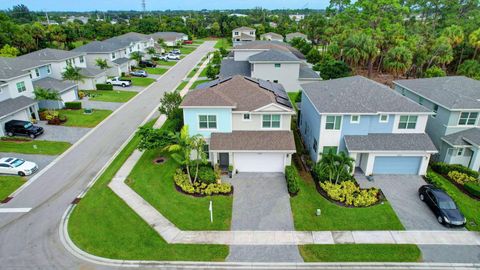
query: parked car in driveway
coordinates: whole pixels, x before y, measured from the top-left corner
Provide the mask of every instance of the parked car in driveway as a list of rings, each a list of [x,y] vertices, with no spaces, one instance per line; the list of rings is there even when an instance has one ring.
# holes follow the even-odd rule
[[[148,73],[146,71],[142,70],[138,70],[130,72],[131,77],[132,76],[141,77],[148,77]]]
[[[168,54],[167,57],[168,60],[180,60],[180,57],[178,55],[172,54]]]
[[[159,60],[164,61],[168,61],[168,59],[166,55],[162,54],[157,54],[153,57],[155,57]]]
[[[169,53],[171,54],[180,55],[181,53],[182,52],[178,49],[174,49]]]
[[[131,80],[123,79],[122,79],[119,77],[115,77],[110,79],[109,79],[105,82],[108,84],[110,84],[118,86],[126,87],[132,85],[132,84]]]
[[[11,120],[5,123],[5,132],[9,137],[16,135],[27,136],[33,139],[42,134],[43,134],[44,130],[42,127],[36,126],[32,124],[32,123],[28,121],[18,120]]]
[[[3,157],[5,158],[0,158],[0,173],[3,174],[11,174],[15,175],[24,176],[30,175],[38,171],[38,166],[34,162],[26,161],[25,160],[11,157]]]
[[[444,225],[451,226],[464,226],[466,223],[466,218],[465,218],[449,195],[442,190],[432,185],[422,185],[418,191],[420,200],[426,203],[427,205],[432,211],[436,217],[438,222]]]
[[[186,40],[182,43],[187,44],[193,44],[193,41],[191,40]]]
[[[140,67],[156,67],[156,64],[150,61],[144,60],[142,61],[140,61],[139,64]]]

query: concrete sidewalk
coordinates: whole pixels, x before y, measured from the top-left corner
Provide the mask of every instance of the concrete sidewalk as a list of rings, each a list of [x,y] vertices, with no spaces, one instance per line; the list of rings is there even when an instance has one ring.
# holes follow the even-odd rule
[[[139,150],[135,150],[109,184],[110,188],[128,205],[167,242],[173,244],[211,244],[234,245],[296,245],[319,244],[405,244],[428,245],[480,245],[480,236],[479,232],[461,231],[249,231],[181,231],[152,206],[130,188],[124,181],[140,158],[142,154]]]

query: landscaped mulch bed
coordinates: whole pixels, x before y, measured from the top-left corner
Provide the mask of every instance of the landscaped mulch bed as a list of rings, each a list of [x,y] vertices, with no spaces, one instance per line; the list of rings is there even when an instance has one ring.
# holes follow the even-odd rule
[[[383,204],[383,202],[387,200],[381,189],[378,189],[378,194],[377,198],[379,200],[375,203],[371,205],[367,206],[360,206],[346,205],[345,203],[338,201],[334,200],[328,196],[328,194],[321,187],[319,183],[320,182],[314,181],[315,183],[316,188],[317,192],[329,201],[339,206],[349,208],[368,208],[379,204]],[[358,187],[358,184],[355,180],[355,183]]]
[[[480,201],[480,197],[475,196],[475,195],[470,193],[464,186],[459,184],[446,175],[435,172],[445,178],[447,180],[455,186],[463,193],[471,198],[475,200]],[[426,176],[422,176],[424,180],[428,183],[430,183],[427,177]]]
[[[235,187],[231,186],[231,192],[227,193],[217,194],[213,194],[209,195],[203,194],[194,193],[192,194],[184,192],[174,181],[174,185],[177,191],[185,195],[187,195],[193,197],[201,198],[202,197],[219,196],[232,196],[234,192],[234,188]]]

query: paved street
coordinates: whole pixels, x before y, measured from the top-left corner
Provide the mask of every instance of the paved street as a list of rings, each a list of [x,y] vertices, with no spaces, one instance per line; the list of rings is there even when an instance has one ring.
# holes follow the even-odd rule
[[[89,135],[49,169],[28,186],[7,204],[2,206],[10,208],[24,207],[33,208],[29,213],[0,213],[0,264],[2,269],[104,269],[105,267],[78,260],[65,250],[59,239],[59,224],[62,216],[70,203],[79,194],[101,169],[118,149],[136,129],[146,116],[158,106],[158,101],[165,91],[170,91],[181,81],[195,64],[209,51],[213,50],[214,42],[206,42],[174,67],[157,82],[141,93],[131,102],[113,115]]]

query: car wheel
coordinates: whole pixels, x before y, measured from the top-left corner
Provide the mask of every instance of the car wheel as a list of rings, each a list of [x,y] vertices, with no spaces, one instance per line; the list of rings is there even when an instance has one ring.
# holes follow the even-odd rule
[[[32,140],[33,138],[34,140],[35,136],[34,134],[30,134],[29,136]]]
[[[422,194],[420,194],[419,197],[421,201],[424,201],[424,195]]]
[[[440,215],[439,217],[438,215],[437,220],[440,224],[443,224],[444,222],[442,217]]]
[[[22,177],[25,176],[25,173],[21,171],[20,172],[19,170],[18,175]]]
[[[110,85],[111,83],[110,82],[106,82],[106,84]]]
[[[126,87],[126,84],[122,84],[122,87]]]
[[[14,134],[11,132],[9,132],[8,131],[7,136],[12,137]]]

